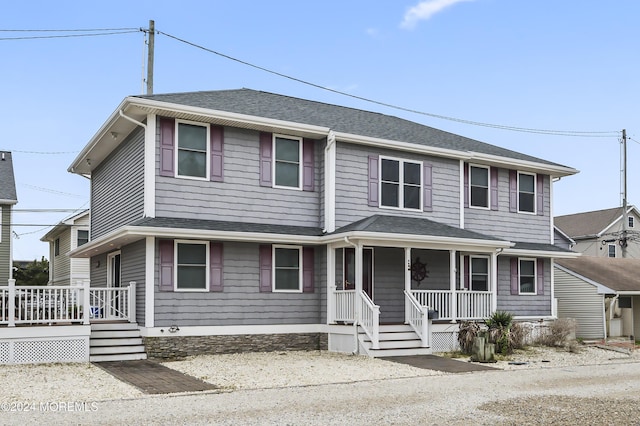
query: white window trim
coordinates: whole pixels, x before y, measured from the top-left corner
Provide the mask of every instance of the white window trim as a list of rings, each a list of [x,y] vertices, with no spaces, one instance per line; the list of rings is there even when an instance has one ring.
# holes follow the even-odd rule
[[[490,210],[491,206],[491,170],[490,166],[481,165],[477,164],[468,164],[468,173],[469,185],[468,192],[469,208],[484,210]],[[472,205],[472,195],[471,197],[472,189],[472,176],[471,169],[472,167],[479,168],[487,169],[487,207],[480,206],[476,206]]]
[[[537,214],[537,173],[532,173],[517,171],[517,183],[516,181],[517,188],[517,209],[518,213],[528,214],[533,215]],[[529,212],[530,211],[522,211],[520,208],[520,175],[526,175],[533,176],[533,211]]]
[[[88,232],[87,233],[87,242],[84,244],[87,244],[90,240],[90,234],[88,229],[74,229],[75,236],[74,234],[72,237],[75,242],[75,247],[73,247],[74,249],[78,247],[80,247],[80,245],[78,245],[79,241],[79,232],[84,231]]]
[[[617,249],[616,244],[608,244],[607,247],[607,257],[612,258],[613,258],[617,257]],[[610,255],[610,250],[612,246],[614,249],[614,256],[612,257]]]
[[[302,246],[292,245],[272,245],[272,292],[277,293],[302,293],[304,284],[303,283],[303,253]],[[276,289],[276,258],[275,254],[277,248],[284,249],[297,249],[299,258],[299,288],[296,290],[290,290]]]
[[[378,173],[379,177],[378,192],[379,208],[385,209],[423,212],[423,206],[424,202],[423,198],[424,188],[424,165],[422,161],[416,160],[410,160],[387,156],[380,155],[378,162]],[[397,161],[399,164],[399,190],[398,207],[382,205],[382,186],[383,182],[382,175],[382,161],[385,160]],[[404,203],[404,163],[418,164],[420,167],[420,175],[419,208],[417,209],[403,207]]]
[[[210,284],[210,247],[208,241],[196,240],[174,240],[174,292],[209,292]],[[198,244],[205,245],[206,250],[205,261],[205,288],[191,289],[178,287],[178,244]]]
[[[273,134],[272,137],[272,187],[276,188],[294,190],[298,190],[302,191],[303,187],[303,138],[295,136],[280,134]],[[277,179],[276,178],[276,140],[277,138],[293,140],[297,140],[299,144],[298,173],[298,187],[278,185],[276,183]]]
[[[113,279],[112,274],[111,268],[112,270],[112,263],[114,258],[119,255],[120,257],[120,267],[119,271],[120,277],[119,276],[120,286],[122,286],[122,258],[121,251],[117,250],[107,254],[107,260],[106,264],[107,268],[107,287],[112,288],[116,288],[112,286]]]
[[[634,216],[629,216],[628,219],[628,227],[630,228],[634,228],[635,226],[635,220]]]
[[[210,125],[211,124],[186,120],[176,119],[174,133],[175,140],[174,155],[174,163],[175,177],[185,179],[204,181],[210,181],[210,159],[211,155],[210,138]],[[186,175],[180,175],[178,167],[179,157],[179,124],[185,124],[203,127],[206,129],[206,165],[205,176],[201,177]]]
[[[518,258],[518,294],[526,296],[533,296],[537,295],[537,259],[533,258]],[[521,261],[531,261],[534,265],[533,269],[534,273],[533,278],[534,276],[533,285],[533,292],[529,292],[523,293],[521,290]]]
[[[475,290],[471,287],[473,287],[473,259],[484,259],[487,263],[487,292],[491,292],[491,264],[489,256],[469,256],[469,291],[483,291],[481,290]]]

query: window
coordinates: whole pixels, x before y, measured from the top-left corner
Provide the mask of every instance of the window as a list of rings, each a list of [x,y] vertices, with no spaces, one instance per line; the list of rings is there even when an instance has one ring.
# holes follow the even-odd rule
[[[302,138],[288,137],[278,135],[274,135],[274,177],[275,175],[274,187],[280,187],[301,189],[301,180],[302,145]]]
[[[608,247],[608,257],[613,258],[617,257],[616,256],[616,245],[614,244],[609,244]]]
[[[489,208],[489,167],[475,166],[470,166],[470,206],[473,207]]]
[[[633,228],[634,226],[634,218],[633,216],[629,216],[628,219],[628,226],[629,228]]]
[[[536,294],[536,264],[535,260],[531,259],[519,259],[519,294]]]
[[[177,175],[182,177],[207,178],[208,174],[209,157],[208,150],[209,145],[208,126],[199,124],[176,121],[177,147]]]
[[[302,251],[301,247],[283,246],[274,246],[273,255],[273,291],[288,292],[302,292]]]
[[[489,287],[489,268],[488,270],[489,259],[484,257],[470,257],[470,265],[471,269],[470,273],[471,281],[471,285],[470,290],[475,291],[488,291]]]
[[[388,158],[381,158],[380,162],[381,174],[380,188],[381,198],[381,206],[404,209],[421,210],[422,200],[422,163]]]
[[[58,237],[54,242],[54,256],[56,256],[60,255],[60,240]]]
[[[194,291],[203,290],[208,291],[209,287],[209,271],[207,259],[209,258],[209,247],[207,242],[187,241],[176,241],[176,285],[175,290]]]
[[[518,173],[518,212],[535,213],[535,196],[536,198],[535,187],[536,180],[534,174],[522,173]]]
[[[78,230],[77,233],[77,246],[79,247],[89,242],[89,231],[87,230]]]

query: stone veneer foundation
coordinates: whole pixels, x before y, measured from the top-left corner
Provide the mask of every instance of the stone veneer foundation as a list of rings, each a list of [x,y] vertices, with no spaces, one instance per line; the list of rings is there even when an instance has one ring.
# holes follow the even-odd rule
[[[178,359],[193,355],[214,354],[222,354],[244,352],[293,351],[300,350],[328,350],[328,337],[326,333],[301,333],[299,334],[267,334],[243,335],[186,336],[144,337],[143,339],[148,359]]]

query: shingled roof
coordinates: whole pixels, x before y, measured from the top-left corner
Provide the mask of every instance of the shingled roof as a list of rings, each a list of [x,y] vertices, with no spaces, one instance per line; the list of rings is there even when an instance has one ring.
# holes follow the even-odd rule
[[[580,213],[554,217],[554,222],[555,226],[562,230],[565,234],[574,239],[577,237],[595,237],[617,220],[623,215],[623,208],[621,207],[607,209]]]
[[[248,89],[207,91],[133,96],[140,98],[182,105],[286,121],[329,128],[337,132],[422,145],[465,152],[472,152],[562,167],[568,167],[559,164],[440,130],[414,122],[389,115],[282,95]]]
[[[595,282],[605,286],[616,291],[640,291],[640,259],[616,258],[586,256],[582,256],[574,259],[556,259],[555,262],[559,265]]]
[[[11,152],[0,151],[0,203],[9,204],[13,204],[17,203],[17,198],[15,182]]]

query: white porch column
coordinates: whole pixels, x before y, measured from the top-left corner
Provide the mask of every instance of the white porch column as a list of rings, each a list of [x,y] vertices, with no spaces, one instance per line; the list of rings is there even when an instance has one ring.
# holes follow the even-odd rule
[[[90,319],[90,311],[91,307],[90,302],[90,280],[84,280],[83,285],[83,292],[82,311],[82,315],[83,325],[90,325],[89,317]]]
[[[330,324],[335,322],[335,301],[336,279],[335,257],[336,257],[335,247],[332,245],[328,245],[326,249],[326,265],[327,289],[326,304],[327,316],[326,323]]]
[[[15,299],[16,295],[15,288],[15,279],[9,279],[8,282],[8,327],[15,327],[15,318],[16,310]]]
[[[491,301],[491,313],[496,312],[497,308],[497,291],[498,279],[497,254],[495,251],[491,253],[491,271],[490,275]]]
[[[155,237],[146,237],[145,242],[145,286],[144,319],[144,326],[147,328],[154,328],[155,308],[154,306],[155,302],[155,253]]]
[[[450,301],[451,323],[456,323],[457,313],[457,303],[456,280],[456,250],[449,250],[450,258],[450,269],[449,271],[451,296]]]
[[[360,295],[363,289],[362,275],[363,267],[362,263],[363,257],[363,250],[362,243],[358,242],[355,246],[355,276],[356,308],[355,312],[356,316],[356,323],[361,319],[360,305],[361,307],[360,299]]]
[[[404,277],[405,285],[405,289],[409,294],[411,291],[411,247],[404,247],[405,259],[405,272]],[[402,299],[405,300],[405,324],[409,324],[410,320],[410,307],[407,303],[406,297]]]

